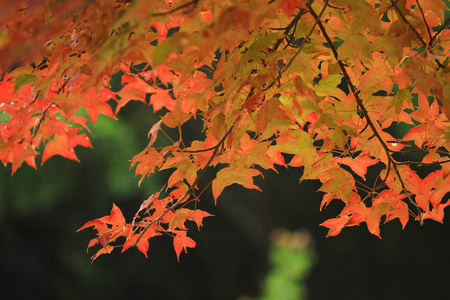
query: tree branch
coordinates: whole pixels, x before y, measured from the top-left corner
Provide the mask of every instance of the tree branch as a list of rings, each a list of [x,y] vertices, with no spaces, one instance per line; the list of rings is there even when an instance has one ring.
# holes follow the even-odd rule
[[[321,30],[323,35],[327,41],[338,64],[349,88],[354,96],[358,106],[367,122],[372,130],[374,135],[380,143],[384,150],[387,156],[388,160],[388,164],[391,164],[402,187],[402,191],[407,197],[409,201],[412,205],[416,207],[421,225],[423,224],[423,220],[420,207],[413,201],[408,192],[405,185],[403,180],[397,167],[397,163],[392,157],[389,149],[377,130],[374,124],[369,115],[367,110],[363,104],[362,100],[359,95],[353,84],[351,79],[342,61],[338,58],[338,54],[336,49],[332,41],[323,25],[320,21],[319,17],[314,11],[310,5],[309,10],[311,14],[314,18],[318,24]]]
[[[284,35],[286,35],[287,36],[293,28],[295,28],[298,22],[303,15],[306,11],[305,9],[300,9],[299,13],[298,13],[295,17],[285,28],[281,28],[281,30],[284,30]],[[276,43],[273,48],[275,49],[276,51],[281,44],[284,39],[284,37],[279,39],[278,39]],[[268,29],[275,30],[279,30],[277,29],[270,28]]]
[[[297,56],[299,55],[303,48],[306,42],[312,34],[315,28],[319,22],[319,19],[316,19],[316,20],[312,27],[311,28],[310,32],[306,35],[298,47],[297,51],[284,67],[279,71],[279,74],[273,82],[263,89],[263,91],[265,91],[271,88],[276,83],[274,82],[280,81],[281,78],[283,73],[290,67]],[[322,16],[325,10],[328,5],[329,0],[326,0],[324,5],[319,15]],[[306,4],[310,11],[311,11],[311,5],[314,1],[308,1]]]
[[[395,2],[396,1],[391,0],[392,5],[395,9],[404,22],[406,23],[415,34],[420,42],[425,46],[427,45],[421,36],[411,23],[408,21],[403,13],[398,7]]]
[[[418,32],[406,18],[405,16],[398,7],[393,0],[391,0],[392,3],[394,7],[402,19],[413,31],[416,35],[419,40],[422,44],[424,46],[428,46],[428,50],[432,53],[433,53],[431,48],[434,46],[434,39],[431,35],[430,29],[426,21],[424,14],[420,5],[418,1],[416,0],[416,2],[421,12],[430,37],[430,41],[427,45],[423,39]],[[445,68],[436,57],[435,61],[440,68]]]
[[[443,25],[434,35],[430,42],[430,45],[433,46],[434,46],[435,42],[437,41],[438,37],[442,31],[446,29],[450,24],[450,17]]]
[[[43,115],[40,117],[38,122],[36,126],[34,126],[33,131],[32,138],[34,138],[38,132],[41,125],[45,118],[45,116],[47,112],[54,104],[55,103],[51,103],[42,111],[41,115]]]
[[[418,0],[416,0],[417,5],[420,11],[425,24],[427,29],[428,34],[430,39],[430,44],[433,38],[431,34],[431,32],[428,24],[425,17],[424,13]]]
[[[179,10],[181,10],[192,5],[193,5],[193,9],[196,7],[199,1],[200,0],[194,0],[189,2],[188,2],[177,7],[171,10],[164,12],[150,14],[152,15],[149,15],[153,17],[158,16],[162,16],[170,14],[175,12]]]
[[[450,161],[450,160],[446,160],[442,161],[437,161],[429,163],[419,162],[408,161],[402,162],[398,162],[395,164],[400,165],[414,165],[421,166],[419,165],[427,166],[440,165],[445,163],[449,163]]]

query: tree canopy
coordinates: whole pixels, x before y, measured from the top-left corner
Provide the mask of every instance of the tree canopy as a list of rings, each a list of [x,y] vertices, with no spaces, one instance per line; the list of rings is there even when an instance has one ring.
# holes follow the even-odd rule
[[[380,224],[398,218],[403,228],[411,219],[423,223],[426,218],[442,223],[450,189],[450,78],[448,64],[450,37],[447,1],[391,0],[277,0],[215,1],[76,0],[30,0],[20,2],[2,1],[0,36],[1,102],[0,160],[5,164],[12,164],[12,174],[25,163],[36,168],[36,157],[42,164],[55,154],[78,161],[74,148],[78,146],[91,147],[89,121],[95,123],[99,114],[115,118],[129,101],[140,101],[149,105],[161,119],[150,128],[148,146],[131,159],[131,167],[140,178],[139,184],[153,173],[167,170],[172,173],[163,187],[140,204],[130,223],[114,203],[109,215],[87,222],[81,229],[92,227],[98,232],[87,247],[101,244],[93,259],[118,247],[124,251],[134,246],[147,256],[150,238],[161,235],[171,236],[177,256],[197,244],[187,234],[186,221],[195,222],[199,229],[204,219],[212,214],[201,210],[200,195],[210,187],[216,202],[226,187],[236,183],[248,189],[259,189],[253,179],[279,167],[301,168],[301,180],[320,180],[322,197],[321,210],[332,201],[339,201],[344,205],[339,215],[320,224],[329,228],[328,236],[338,235],[344,227],[366,223],[369,232],[380,237]],[[201,122],[202,129],[195,138],[183,136],[185,129]],[[202,177],[209,168],[216,174],[210,183]],[[365,178],[369,168],[377,173],[376,178]]]

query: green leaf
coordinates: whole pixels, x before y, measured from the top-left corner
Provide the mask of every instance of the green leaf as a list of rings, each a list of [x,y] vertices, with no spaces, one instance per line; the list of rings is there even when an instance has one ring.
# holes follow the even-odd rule
[[[28,84],[34,83],[37,82],[38,78],[36,75],[32,74],[24,74],[17,76],[17,77],[15,81],[15,92],[16,92],[24,86]]]
[[[300,156],[305,166],[309,166],[315,161],[316,155],[316,150],[313,145],[313,141],[310,135],[303,131],[299,130],[297,131],[291,131],[288,133],[281,136],[277,139],[277,143],[275,147],[277,149],[281,152],[288,154],[294,154]]]
[[[403,89],[397,93],[392,101],[392,107],[393,105],[396,109],[396,113],[398,114],[404,109],[403,102],[406,101],[411,101],[411,92],[407,89]]]
[[[222,169],[217,173],[216,178],[212,183],[213,196],[216,202],[218,197],[222,192],[224,188],[231,185],[235,183],[243,186],[249,189],[255,189],[260,190],[260,188],[253,183],[253,177],[261,175],[261,172],[255,169],[244,169],[228,167],[223,169]]]
[[[317,86],[315,88],[316,94],[319,96],[327,96],[335,93],[337,85],[339,85],[341,82],[343,75],[339,74],[333,74],[321,79]]]
[[[348,172],[341,168],[338,167],[330,169],[326,172],[329,176],[329,179],[325,179],[322,186],[319,190],[325,193],[329,194],[329,198],[337,198],[342,199],[347,204],[350,200],[355,183],[353,176]]]
[[[153,60],[153,67],[157,66],[163,63],[168,57],[171,53],[178,52],[180,49],[180,45],[178,39],[171,38],[165,40],[159,44],[157,46],[155,50],[154,49]]]

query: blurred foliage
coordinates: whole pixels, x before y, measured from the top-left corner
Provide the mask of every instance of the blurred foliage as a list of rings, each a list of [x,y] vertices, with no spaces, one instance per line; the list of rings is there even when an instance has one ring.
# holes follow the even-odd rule
[[[298,300],[307,299],[307,293],[306,280],[314,261],[314,253],[311,248],[312,238],[310,234],[305,231],[301,232],[291,232],[281,229],[275,229],[271,234],[273,244],[270,249],[269,257],[271,268],[265,280],[263,288],[264,293],[258,300]]]

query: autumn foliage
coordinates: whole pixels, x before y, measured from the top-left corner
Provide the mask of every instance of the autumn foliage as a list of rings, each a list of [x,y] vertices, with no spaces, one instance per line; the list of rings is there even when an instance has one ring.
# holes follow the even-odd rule
[[[42,152],[41,164],[56,154],[77,161],[74,149],[78,145],[90,148],[88,119],[95,123],[99,114],[116,117],[123,106],[133,100],[148,104],[161,118],[150,130],[148,146],[130,160],[141,182],[149,175],[164,170],[172,171],[166,185],[142,203],[131,221],[127,222],[120,209],[114,204],[110,215],[87,222],[81,229],[93,227],[98,236],[90,241],[88,247],[102,246],[93,259],[120,246],[123,251],[135,246],[147,256],[150,238],[161,235],[172,236],[176,255],[197,244],[187,235],[186,221],[195,222],[199,229],[208,213],[200,210],[199,195],[210,185],[215,202],[226,187],[236,183],[248,189],[259,189],[253,178],[280,167],[299,167],[303,171],[300,180],[320,180],[323,199],[320,208],[324,208],[332,201],[342,201],[343,208],[339,215],[320,224],[329,228],[328,236],[338,235],[344,227],[365,223],[372,234],[380,237],[380,224],[398,218],[403,227],[412,219],[422,223],[426,218],[442,222],[450,188],[450,74],[448,64],[450,40],[449,20],[444,18],[445,1],[399,0],[267,0],[223,1],[201,0],[186,1],[122,0],[69,1],[31,0],[18,2],[2,0],[0,36],[1,102],[0,161],[12,165],[12,174],[24,163],[36,168],[36,157]],[[202,140],[183,139],[183,131],[194,119],[203,123]],[[113,75],[121,78],[121,89],[113,92],[110,82]],[[211,183],[201,179],[208,167],[217,173]],[[365,178],[369,168],[379,175],[374,178]]]

